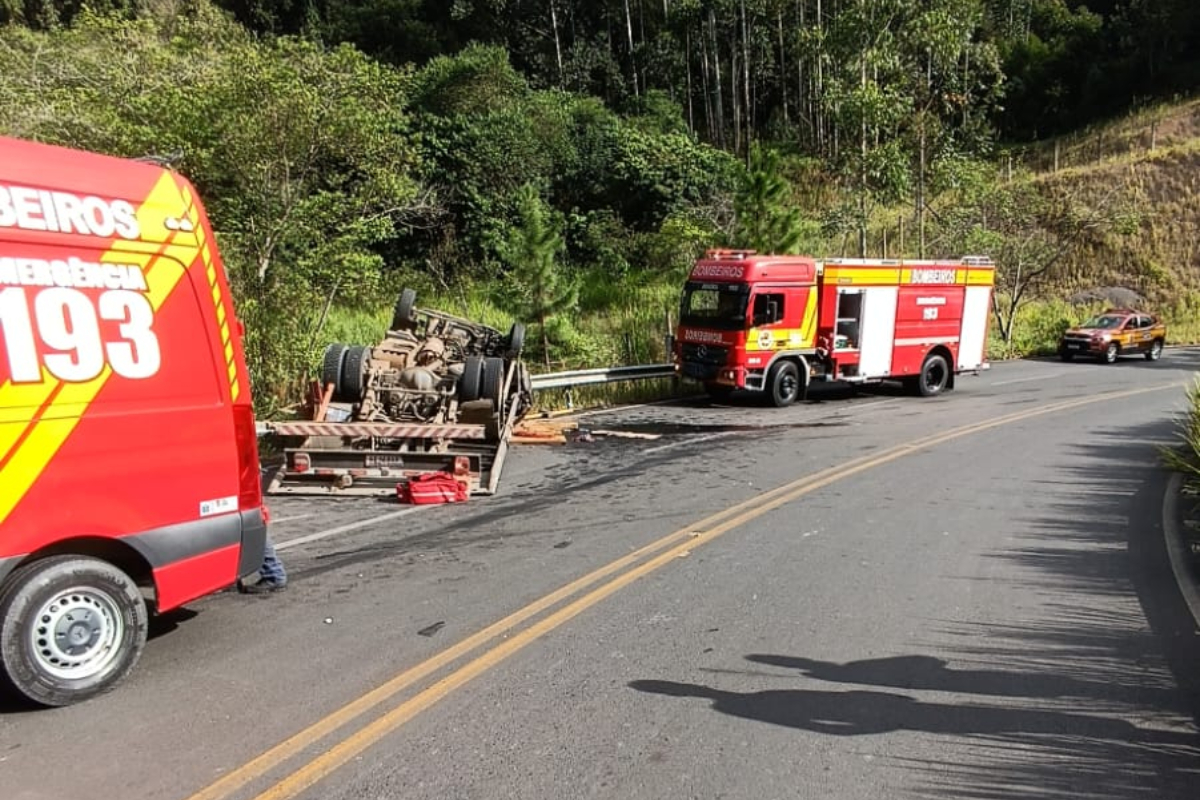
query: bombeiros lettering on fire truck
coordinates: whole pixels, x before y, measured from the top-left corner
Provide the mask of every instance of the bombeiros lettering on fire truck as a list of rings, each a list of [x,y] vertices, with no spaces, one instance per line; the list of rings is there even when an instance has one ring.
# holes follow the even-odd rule
[[[153,329],[154,311],[146,292],[148,287],[144,272],[136,265],[87,262],[76,257],[52,260],[0,257],[0,329],[4,335],[12,383],[41,383],[44,379],[43,370],[53,378],[70,384],[95,380],[107,370],[127,379],[145,379],[157,374],[161,364],[159,341]]]
[[[78,233],[104,238],[118,237],[129,240],[137,240],[141,235],[134,205],[124,200],[106,200],[94,195],[82,196],[66,192],[37,189],[25,186],[0,184],[0,227],[17,228],[31,231],[61,233]]]
[[[727,279],[734,280],[741,279],[744,274],[743,268],[739,265],[721,264],[699,264],[693,271],[693,277],[697,279]]]
[[[821,259],[809,256],[762,254],[747,250],[710,250],[693,268],[683,289],[673,356],[679,376],[700,381],[713,396],[740,390],[766,393],[780,407],[803,397],[812,381],[875,382],[897,379],[925,397],[954,388],[956,375],[987,370],[986,341],[995,265],[985,255],[932,261],[893,259]],[[695,344],[721,341],[722,349],[702,348]]]

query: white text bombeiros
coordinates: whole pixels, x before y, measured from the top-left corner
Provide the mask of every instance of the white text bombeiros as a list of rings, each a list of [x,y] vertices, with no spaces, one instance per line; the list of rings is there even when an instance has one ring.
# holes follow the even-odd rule
[[[0,184],[0,228],[17,228],[36,231],[83,234],[104,238],[118,237],[135,241],[141,236],[134,206],[125,200],[106,200],[92,195],[82,196],[63,192],[35,189],[30,187]]]

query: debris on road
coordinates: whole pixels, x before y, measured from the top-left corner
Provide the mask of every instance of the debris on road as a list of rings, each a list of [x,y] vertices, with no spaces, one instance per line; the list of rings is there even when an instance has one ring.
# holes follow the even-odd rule
[[[426,637],[431,637],[441,630],[446,624],[444,621],[438,621],[418,631],[418,635]]]

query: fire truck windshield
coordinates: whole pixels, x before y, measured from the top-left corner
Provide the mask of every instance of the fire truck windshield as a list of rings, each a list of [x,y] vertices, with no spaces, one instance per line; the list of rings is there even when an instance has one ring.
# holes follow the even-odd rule
[[[684,288],[681,306],[681,324],[726,330],[740,330],[746,328],[746,314],[749,296],[749,286],[744,284],[727,284],[688,282]]]

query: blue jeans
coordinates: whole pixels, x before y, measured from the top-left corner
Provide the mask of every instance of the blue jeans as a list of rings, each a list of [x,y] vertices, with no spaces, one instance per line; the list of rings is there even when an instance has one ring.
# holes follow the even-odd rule
[[[263,561],[259,573],[263,580],[281,584],[287,582],[287,574],[282,562],[278,557],[273,543],[268,533],[266,540]]]

